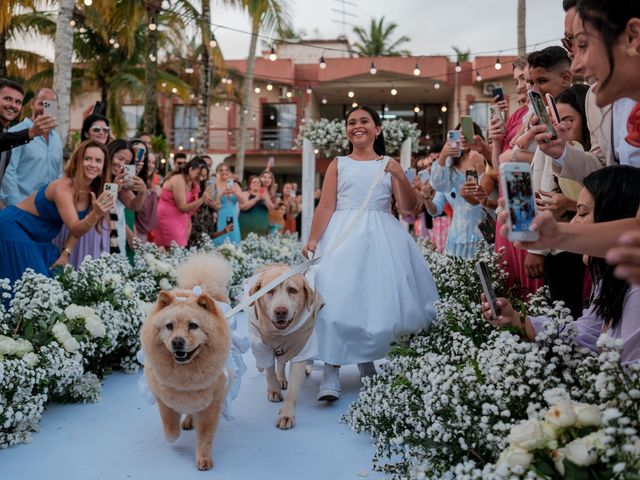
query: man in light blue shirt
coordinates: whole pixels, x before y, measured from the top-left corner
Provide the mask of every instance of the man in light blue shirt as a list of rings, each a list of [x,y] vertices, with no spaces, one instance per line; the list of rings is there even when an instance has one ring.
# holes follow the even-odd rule
[[[51,130],[48,134],[36,137],[29,143],[12,149],[11,160],[4,175],[0,189],[0,202],[7,206],[17,204],[44,185],[62,176],[63,147],[62,142],[56,130]],[[37,117],[44,114],[44,101],[57,101],[57,95],[50,89],[42,87],[31,101],[32,109],[32,119],[27,118],[22,122],[9,129],[9,132],[18,131],[30,128]]]

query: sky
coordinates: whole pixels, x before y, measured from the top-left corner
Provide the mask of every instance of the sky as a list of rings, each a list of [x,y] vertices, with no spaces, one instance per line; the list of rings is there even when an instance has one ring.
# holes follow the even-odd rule
[[[356,40],[353,30],[354,25],[363,26],[367,31],[372,18],[385,17],[385,24],[392,22],[398,25],[392,36],[394,40],[405,34],[411,40],[399,48],[410,50],[413,55],[454,55],[452,46],[475,53],[491,55],[501,49],[505,55],[516,54],[517,38],[517,0],[344,0],[344,6],[341,0],[282,0],[289,5],[288,10],[295,30],[306,32],[305,39],[332,39],[345,33],[352,43]],[[527,52],[552,44],[559,44],[559,39],[563,34],[563,13],[561,0],[528,0],[527,5]],[[240,59],[247,57],[250,34],[228,30],[224,26],[249,33],[250,25],[247,15],[237,9],[219,6],[222,2],[213,0],[212,21],[215,35],[226,59]],[[53,60],[53,47],[25,35],[23,45],[16,41],[18,47],[33,49]],[[343,7],[348,13],[345,18],[349,25],[344,25],[333,20],[341,21]],[[261,40],[258,44],[259,50],[265,48]]]
[[[398,25],[392,38],[399,38],[402,34],[412,39],[401,47],[411,51],[413,55],[453,54],[452,46],[475,52],[506,50],[504,54],[515,54],[517,43],[517,0],[349,0],[343,7],[355,16],[345,16],[348,23],[368,28],[371,18],[385,17],[385,22],[392,22]],[[304,30],[309,38],[334,38],[344,32],[342,25],[331,20],[342,20],[342,15],[334,10],[342,10],[342,3],[337,0],[288,0],[295,31]],[[527,50],[532,51],[537,48],[533,44],[546,42],[542,47],[552,43],[559,44],[559,39],[563,34],[563,13],[561,0],[537,0],[527,2],[527,44],[531,46]],[[246,58],[249,42],[249,35],[217,28],[214,32],[226,59]],[[212,23],[246,31],[250,31],[250,24],[246,16],[241,11],[214,6],[212,16]],[[345,32],[350,40],[355,41],[352,25],[346,25]]]

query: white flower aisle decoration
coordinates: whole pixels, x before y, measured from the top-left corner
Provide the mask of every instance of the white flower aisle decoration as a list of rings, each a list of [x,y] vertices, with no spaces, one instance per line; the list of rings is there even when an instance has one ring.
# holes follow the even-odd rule
[[[348,143],[344,122],[340,120],[328,120],[323,118],[316,121],[311,120],[301,127],[296,142],[296,147],[301,149],[303,139],[308,139],[318,151],[318,155],[323,158],[332,158],[347,153]],[[383,120],[382,128],[385,139],[386,150],[389,155],[399,154],[402,143],[407,138],[412,138],[412,150],[415,154],[418,150],[418,139],[421,133],[416,124],[401,119],[393,120]]]
[[[541,462],[539,452],[548,452],[570,443],[563,432],[579,421],[584,436],[598,429],[598,413],[602,405],[614,406],[621,411],[623,429],[616,427],[607,446],[608,457],[599,457],[603,469],[618,470],[616,478],[637,478],[621,476],[619,464],[638,466],[639,451],[628,453],[636,442],[640,419],[639,402],[629,398],[640,398],[640,369],[624,369],[615,361],[615,352],[605,352],[598,359],[572,341],[575,331],[567,310],[560,305],[550,306],[541,292],[519,308],[533,314],[545,314],[553,319],[538,336],[536,343],[526,342],[516,330],[495,330],[481,317],[479,303],[481,288],[472,262],[455,259],[424,249],[441,296],[437,320],[428,332],[413,336],[404,344],[395,346],[379,376],[365,380],[359,398],[343,418],[356,432],[366,432],[372,436],[375,445],[374,468],[389,473],[392,479],[458,478],[479,479],[506,478],[560,478],[560,474],[549,476],[533,468]],[[506,296],[504,276],[498,269],[498,257],[482,251],[477,256],[489,264],[498,296]],[[553,411],[554,418],[543,422],[544,414],[537,413],[558,400],[571,401],[572,410]],[[572,445],[572,453],[584,447],[579,441]],[[611,476],[593,477],[572,477],[565,478],[615,478]],[[553,458],[549,456],[548,466],[554,466]]]
[[[139,349],[139,330],[145,316],[160,290],[173,288],[176,278],[176,268],[190,255],[199,251],[216,252],[210,241],[192,249],[173,248],[164,253],[152,244],[139,244],[134,267],[121,255],[105,255],[97,259],[86,259],[78,272],[68,268],[55,280],[27,271],[15,285],[15,294],[12,299],[9,282],[0,278],[0,297],[9,303],[8,311],[0,301],[0,448],[30,441],[30,432],[37,431],[42,412],[47,401],[94,402],[99,399],[102,387],[101,380],[115,368],[134,373],[140,366],[135,357]],[[260,237],[252,235],[239,245],[225,244],[216,251],[229,261],[233,270],[231,289],[233,299],[242,292],[242,281],[253,273],[255,269],[268,263],[300,263],[302,245],[291,236]]]

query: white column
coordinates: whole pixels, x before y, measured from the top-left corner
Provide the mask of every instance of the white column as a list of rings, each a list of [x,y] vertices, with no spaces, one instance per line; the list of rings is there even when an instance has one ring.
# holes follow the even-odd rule
[[[412,142],[411,137],[407,137],[402,143],[400,151],[400,163],[403,170],[404,171],[411,167],[411,160]],[[409,229],[409,224],[401,219],[400,222],[403,228],[408,231]]]
[[[306,244],[310,232],[314,209],[315,175],[315,156],[313,144],[307,139],[303,139],[302,167],[302,222],[301,241]]]

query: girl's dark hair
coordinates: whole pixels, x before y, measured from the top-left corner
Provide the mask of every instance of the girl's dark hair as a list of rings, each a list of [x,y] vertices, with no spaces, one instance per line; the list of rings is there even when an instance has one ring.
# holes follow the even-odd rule
[[[640,191],[637,187],[640,183],[640,169],[625,165],[613,165],[594,171],[584,179],[584,187],[594,196],[594,222],[599,223],[635,217],[640,205]],[[623,280],[615,278],[613,274],[614,266],[608,265],[603,258],[590,257],[589,266],[594,287],[600,284],[599,292],[594,291],[592,301],[597,315],[604,319],[605,325],[614,328],[619,324],[622,314],[626,294],[629,288],[629,284]]]
[[[143,164],[142,168],[137,176],[143,180],[146,186],[148,175],[148,166],[149,162],[148,155],[148,149],[145,143],[141,139],[137,138],[134,138],[130,140],[132,147],[136,144],[141,144],[144,148],[145,153],[143,159]],[[137,163],[136,159],[135,150],[134,148],[134,156],[132,161],[133,165]]]
[[[345,117],[345,123],[347,123],[352,113],[356,111],[361,110],[366,111],[372,117],[373,121],[376,126],[382,127],[382,121],[379,115],[376,110],[368,106],[364,105],[362,106],[358,106],[353,108],[348,111]],[[381,131],[374,141],[373,148],[377,155],[386,155],[386,149],[383,132]],[[347,155],[353,153],[353,146],[350,141],[348,147]]]
[[[89,138],[88,133],[91,126],[97,121],[101,121],[105,122],[108,127],[110,125],[109,120],[105,116],[98,114],[91,114],[84,119],[81,130],[81,141],[85,141]]]
[[[557,97],[556,102],[570,105],[575,110],[579,113],[582,121],[581,135],[582,139],[581,143],[585,151],[589,151],[591,147],[590,131],[588,127],[585,108],[586,97],[589,87],[583,84],[576,84],[565,90]]]
[[[189,161],[185,163],[179,171],[182,175],[188,175],[191,169],[197,169],[208,168],[206,162],[200,157],[196,156]]]
[[[610,0],[579,0],[576,7],[578,14],[584,23],[588,23],[601,35],[605,48],[610,69],[609,75],[605,79],[601,81],[601,89],[606,87],[615,68],[615,63],[613,53],[613,46],[617,43],[618,39],[625,29],[628,23],[631,18],[640,18],[640,2],[637,0],[618,0],[614,2]]]
[[[124,139],[115,139],[108,143],[106,147],[109,154],[110,159],[112,159],[114,155],[118,152],[122,150],[128,150],[132,155],[133,161],[135,161],[135,153],[133,148],[130,142]]]

